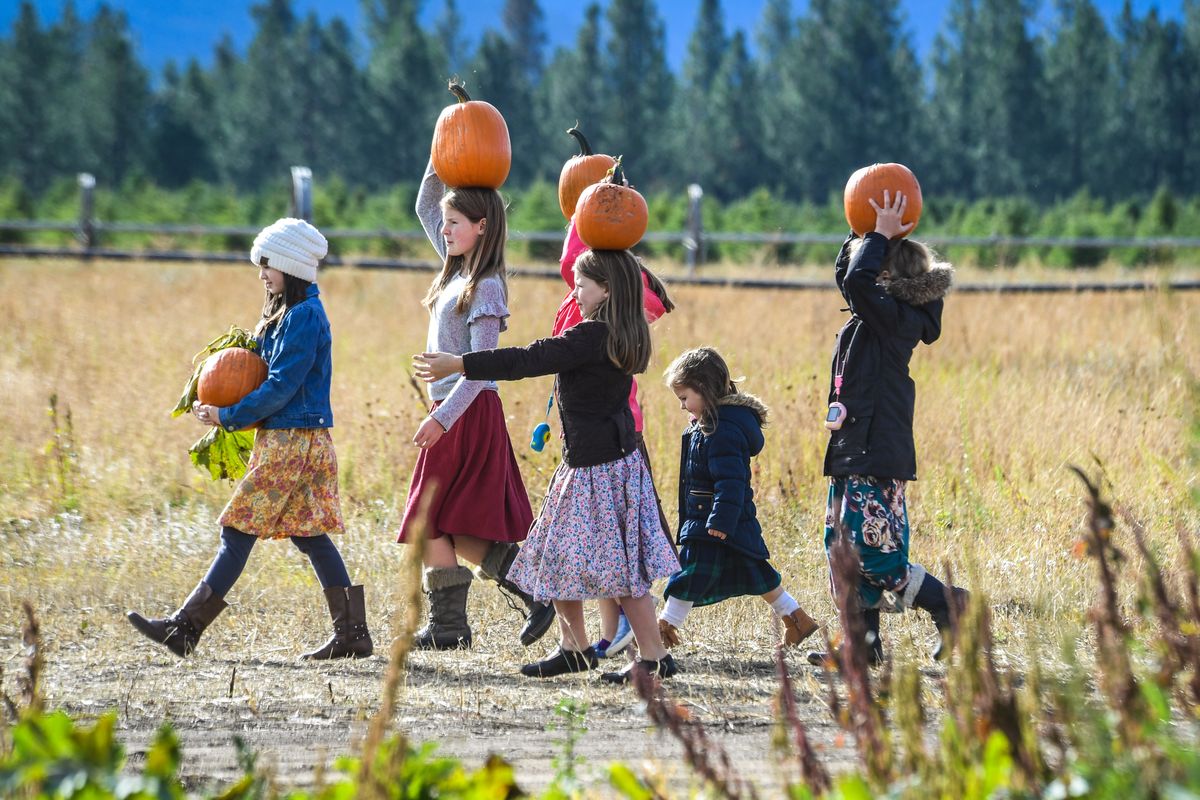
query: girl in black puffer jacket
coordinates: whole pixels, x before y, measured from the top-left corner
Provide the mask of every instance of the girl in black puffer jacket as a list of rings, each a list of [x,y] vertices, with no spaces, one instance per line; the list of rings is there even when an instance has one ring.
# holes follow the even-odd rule
[[[901,237],[913,226],[901,222],[908,201],[899,192],[892,201],[885,191],[883,208],[871,201],[877,212],[876,228],[860,240],[851,233],[836,261],[835,280],[853,315],[839,333],[833,359],[827,425],[831,432],[823,470],[830,479],[824,541],[828,552],[840,534],[852,539],[862,563],[857,593],[865,618],[871,663],[882,662],[883,652],[879,631],[880,610],[899,612],[916,607],[929,611],[943,639],[933,654],[941,659],[951,622],[951,602],[963,608],[969,593],[945,585],[919,565],[909,562],[909,526],[904,494],[906,482],[917,479],[912,422],[916,391],[907,366],[918,343],[932,344],[940,336],[943,299],[952,284],[952,269],[948,264],[934,263],[933,254],[924,245]],[[810,663],[825,663],[826,653],[809,653]]]
[[[658,620],[664,645],[672,646],[680,642],[678,630],[692,607],[712,604],[734,596],[758,595],[770,605],[784,626],[783,645],[797,645],[817,630],[817,625],[783,587],[780,574],[772,567],[757,517],[752,486],[750,461],[764,446],[762,427],[767,423],[768,409],[757,397],[740,392],[723,358],[715,349],[704,347],[684,352],[665,371],[666,382],[693,419],[683,436],[680,466],[678,536],[681,570],[671,578],[664,592],[666,604]]]

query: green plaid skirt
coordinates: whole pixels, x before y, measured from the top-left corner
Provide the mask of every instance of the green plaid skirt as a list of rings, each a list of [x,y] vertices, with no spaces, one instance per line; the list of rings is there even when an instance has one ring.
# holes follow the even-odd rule
[[[664,597],[673,597],[691,602],[697,607],[716,603],[732,597],[765,594],[781,585],[781,576],[766,560],[749,558],[736,550],[718,542],[687,540],[681,545],[679,555],[682,569],[671,577],[664,591]]]

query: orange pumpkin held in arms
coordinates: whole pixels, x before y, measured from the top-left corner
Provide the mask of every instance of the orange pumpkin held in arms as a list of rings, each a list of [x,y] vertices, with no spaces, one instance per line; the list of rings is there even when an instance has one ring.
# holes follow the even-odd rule
[[[580,147],[580,153],[568,160],[563,166],[558,183],[558,196],[561,210],[565,218],[569,220],[574,215],[579,197],[586,188],[603,180],[616,163],[614,157],[604,154],[594,154],[588,141],[577,125],[566,132],[576,138]]]
[[[238,347],[228,347],[213,354],[204,361],[198,380],[197,397],[202,404],[224,407],[234,405],[264,382],[269,371],[265,360],[249,349]],[[260,421],[243,430],[260,427]]]
[[[484,101],[472,101],[459,83],[451,81],[448,89],[458,98],[458,102],[443,109],[436,123],[431,146],[431,157],[434,170],[443,183],[452,188],[478,187],[498,189],[507,178],[511,165],[511,146],[509,134],[504,118],[495,107]]]
[[[844,189],[844,207],[846,219],[852,230],[860,236],[875,230],[876,212],[869,202],[872,198],[881,208],[884,204],[883,190],[889,190],[889,199],[894,199],[897,192],[902,192],[907,199],[907,206],[901,222],[913,224],[913,228],[900,236],[906,236],[914,230],[922,212],[922,198],[920,186],[915,176],[906,166],[896,163],[878,163],[859,169],[851,175]]]
[[[575,211],[575,225],[580,238],[593,250],[623,250],[631,248],[639,242],[646,232],[648,221],[648,208],[645,200],[639,192],[625,185],[619,156],[607,180],[587,187],[580,196]]]

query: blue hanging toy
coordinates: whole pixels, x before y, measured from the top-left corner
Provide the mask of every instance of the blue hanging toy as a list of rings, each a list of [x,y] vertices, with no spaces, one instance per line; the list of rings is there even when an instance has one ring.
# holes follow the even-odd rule
[[[536,426],[533,432],[530,444],[531,449],[537,452],[542,452],[551,435],[551,431],[548,421],[543,421]],[[548,398],[546,413],[547,420],[553,404],[553,393]]]

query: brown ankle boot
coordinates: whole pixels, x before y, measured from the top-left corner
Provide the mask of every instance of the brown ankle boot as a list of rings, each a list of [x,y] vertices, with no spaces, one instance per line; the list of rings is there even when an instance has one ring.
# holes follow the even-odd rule
[[[797,608],[794,612],[781,618],[784,628],[783,638],[781,642],[782,646],[796,646],[817,631],[819,626],[802,608]]]
[[[373,654],[373,643],[367,628],[363,585],[346,587],[328,587],[324,591],[335,633],[321,648],[300,655],[302,660],[326,660],[342,658],[365,658]]]
[[[495,582],[504,594],[514,596],[524,605],[524,610],[517,608],[510,599],[509,604],[525,617],[525,623],[520,633],[519,638],[522,645],[528,647],[540,639],[549,629],[554,621],[556,613],[552,603],[545,603],[537,601],[508,578],[508,573],[520,550],[516,543],[492,542],[479,567],[479,573],[482,578]]]
[[[177,611],[169,617],[161,619],[148,619],[133,611],[127,611],[127,618],[137,630],[151,640],[164,645],[177,656],[186,657],[194,650],[203,632],[227,606],[223,599],[214,595],[210,586],[201,581]]]
[[[467,616],[467,600],[473,573],[464,566],[445,568],[426,568],[423,579],[429,603],[429,622],[414,634],[413,648],[420,650],[436,650],[468,648],[472,645],[472,635]]]

